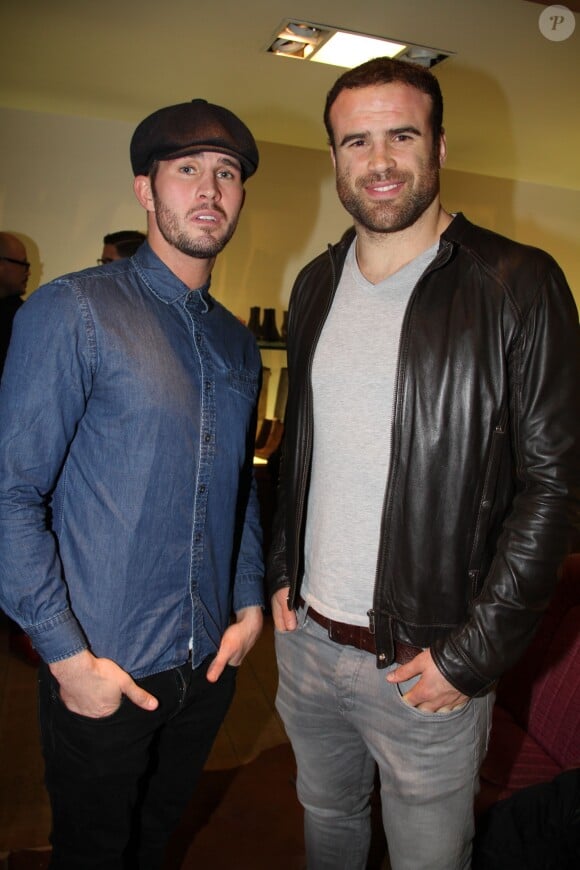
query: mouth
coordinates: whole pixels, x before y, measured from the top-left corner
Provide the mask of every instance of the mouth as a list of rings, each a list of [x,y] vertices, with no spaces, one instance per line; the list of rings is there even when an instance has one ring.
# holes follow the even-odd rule
[[[404,181],[400,180],[401,181],[383,182],[376,182],[365,185],[366,191],[372,196],[390,196],[399,192],[404,185]]]
[[[225,216],[219,211],[215,209],[204,209],[196,211],[191,214],[191,218],[193,222],[203,224],[207,226],[211,226],[222,222]]]

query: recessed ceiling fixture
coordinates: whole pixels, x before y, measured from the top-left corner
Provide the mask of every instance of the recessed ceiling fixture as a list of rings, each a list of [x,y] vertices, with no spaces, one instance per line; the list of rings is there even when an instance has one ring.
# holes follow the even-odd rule
[[[452,52],[406,42],[404,43],[385,38],[341,30],[332,26],[289,20],[284,20],[275,33],[266,50],[273,54],[318,62],[346,68],[351,68],[377,56],[387,56],[419,64],[429,68],[449,57]]]

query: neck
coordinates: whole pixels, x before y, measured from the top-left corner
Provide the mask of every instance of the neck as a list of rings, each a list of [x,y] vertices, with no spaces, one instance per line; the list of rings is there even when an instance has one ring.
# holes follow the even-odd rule
[[[379,233],[370,231],[356,223],[356,251],[357,261],[360,271],[369,282],[377,284],[392,275],[424,251],[437,243],[442,233],[452,220],[452,216],[447,213],[436,199],[423,213],[415,223],[405,229],[390,233]]]
[[[196,289],[207,283],[210,277],[216,258],[197,258],[184,253],[168,243],[158,231],[151,231],[151,226],[148,235],[148,241],[151,248],[168,268],[191,290]]]

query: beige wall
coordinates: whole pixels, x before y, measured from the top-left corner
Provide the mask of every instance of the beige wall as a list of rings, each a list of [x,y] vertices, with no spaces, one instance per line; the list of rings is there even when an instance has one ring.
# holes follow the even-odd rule
[[[63,273],[94,264],[100,253],[103,233],[125,228],[145,229],[144,215],[133,196],[128,150],[133,124],[0,109],[0,122],[3,131],[0,167],[0,229],[16,232],[25,240],[33,266],[30,289]],[[261,142],[261,166],[256,176],[247,183],[247,200],[236,236],[218,260],[213,279],[213,292],[237,315],[246,319],[251,305],[277,308],[279,325],[294,277],[301,265],[341,235],[350,220],[336,200],[332,170],[327,153]],[[552,253],[563,267],[580,306],[580,258],[577,241],[580,236],[580,193],[446,170],[442,180],[443,202],[451,210],[462,210],[472,220],[524,242],[539,245]]]
[[[522,242],[542,248],[554,256],[564,271],[580,309],[580,192],[448,170],[444,170],[442,177],[442,200],[449,211],[462,210],[470,220]]]

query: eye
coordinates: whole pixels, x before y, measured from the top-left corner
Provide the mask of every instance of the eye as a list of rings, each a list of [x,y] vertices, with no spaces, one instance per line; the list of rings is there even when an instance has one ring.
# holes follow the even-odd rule
[[[393,130],[392,133],[392,141],[398,143],[413,142],[420,138],[420,132],[414,129],[409,128],[397,131]]]
[[[358,148],[363,147],[367,144],[366,139],[362,138],[351,139],[347,144],[347,148]]]
[[[238,164],[228,160],[223,160],[216,168],[216,177],[220,179],[236,181],[241,180],[241,168]]]

